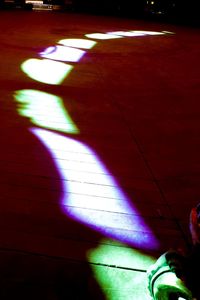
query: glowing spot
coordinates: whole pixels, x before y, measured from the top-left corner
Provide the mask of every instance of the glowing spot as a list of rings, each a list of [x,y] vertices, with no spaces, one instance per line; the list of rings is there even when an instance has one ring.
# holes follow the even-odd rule
[[[57,62],[46,59],[29,59],[22,63],[21,67],[22,71],[26,73],[29,77],[40,82],[50,84],[60,84],[70,72],[73,68],[71,65],[60,62]]]
[[[14,97],[21,105],[17,109],[20,115],[30,118],[33,123],[39,126],[68,133],[79,133],[78,129],[73,122],[67,112],[63,104],[62,98],[43,92],[35,90],[20,90],[15,92]]]
[[[132,31],[136,36],[143,35],[163,35],[166,33],[162,32],[148,31]]]
[[[100,161],[97,156],[90,148],[83,144],[67,137],[40,129],[32,129],[31,131],[40,139],[49,150],[60,173],[61,178],[63,195],[61,202],[64,213],[80,222],[84,223],[96,230],[100,231],[105,235],[137,246],[141,248],[154,249],[158,244],[151,231],[146,225],[129,200],[120,189],[112,176]],[[79,181],[69,181],[71,170],[73,163],[70,152],[71,151],[74,158],[74,151],[78,154],[74,161],[77,169],[80,169],[80,174]],[[98,174],[104,174],[102,182],[99,177],[98,183],[87,183],[85,180],[90,169],[92,165],[93,178]],[[90,157],[90,161],[83,164],[79,157],[79,153],[86,155],[87,158]],[[59,158],[61,151],[69,153],[67,160]],[[81,206],[77,206],[77,202],[82,195],[86,196],[81,198],[82,200]],[[90,206],[88,206],[88,196],[90,199]],[[117,213],[115,212],[123,212],[124,213]]]
[[[133,249],[126,247],[121,244],[112,244],[112,241],[106,240],[102,240],[98,247],[89,251],[87,254],[88,260],[91,264],[91,265],[95,278],[101,287],[108,300],[125,299],[135,299],[135,296],[139,300],[149,299],[148,294],[147,285],[143,284],[146,282],[146,274],[145,270],[156,260],[153,257],[145,255]],[[134,270],[139,270],[135,273]]]
[[[86,34],[85,36],[89,38],[103,40],[115,39],[122,38],[122,36],[111,34],[95,33],[91,33],[93,34]]]
[[[85,51],[78,49],[69,47],[61,46],[55,46],[53,47],[49,47],[44,51],[40,53],[41,56],[45,58],[56,60],[72,62],[78,62],[82,57],[85,53]]]
[[[135,37],[139,36],[154,35],[162,35],[168,32],[162,31],[164,32],[162,32],[145,31],[117,31],[113,32],[109,32],[106,34],[117,35],[124,37]]]
[[[63,45],[65,46],[79,48],[86,49],[90,49],[95,46],[97,42],[91,40],[83,39],[63,39],[58,42],[58,43]]]
[[[162,31],[163,33],[168,34],[176,34],[174,32],[168,31]]]
[[[129,31],[125,32],[127,31],[117,31],[115,32],[108,32],[108,34],[113,34],[125,37],[133,37],[138,36],[142,36],[146,35],[144,33]]]

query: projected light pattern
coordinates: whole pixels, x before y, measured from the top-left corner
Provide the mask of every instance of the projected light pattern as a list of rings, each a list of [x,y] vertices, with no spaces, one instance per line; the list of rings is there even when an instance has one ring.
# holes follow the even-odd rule
[[[26,73],[28,77],[46,84],[61,84],[65,77],[70,73],[73,68],[74,67],[70,65],[65,63],[54,61],[47,59],[27,59],[21,66],[22,71]]]
[[[77,62],[81,59],[85,52],[85,51],[78,49],[70,47],[57,45],[58,46],[50,47],[49,47],[39,54],[42,56],[42,57],[50,59],[64,61],[73,62]]]
[[[94,249],[92,249],[87,253],[88,261],[90,262],[96,279],[99,283],[102,289],[106,295],[106,299],[110,300],[123,299],[150,299],[150,295],[148,298],[147,286],[144,290],[144,281],[146,281],[146,275],[145,270],[151,265],[155,262],[155,258],[145,255],[138,251],[134,249],[127,248],[123,244],[117,243],[115,245],[111,245],[109,240],[101,240],[101,245]],[[139,272],[135,273],[134,270],[142,270]],[[98,264],[100,260],[101,264]],[[106,269],[105,266],[109,266]]]
[[[157,35],[171,34],[173,33],[168,32],[164,32],[146,31],[139,31],[135,30],[137,31],[117,31],[109,32],[102,34],[104,33],[97,33],[87,34],[85,35],[86,37],[95,39],[104,40],[114,39],[126,37],[133,37]]]
[[[63,186],[63,197],[61,204],[65,213],[78,221],[86,224],[96,230],[100,231],[105,235],[142,248],[157,248],[158,244],[151,231],[145,224],[133,206],[129,204],[132,202],[125,196],[112,176],[99,160],[96,154],[85,145],[68,137],[40,129],[32,129],[32,131],[50,151],[54,161],[59,169]],[[46,59],[30,59],[22,64],[22,70],[34,79],[45,83],[60,84],[74,67],[60,61],[64,61],[78,62],[86,52],[77,48],[90,49],[97,43],[93,40],[83,39],[63,39],[58,42],[60,45],[53,46],[49,47],[39,54]],[[22,105],[17,108],[20,114],[30,118],[34,124],[50,129],[70,133],[80,133],[71,119],[62,103],[62,99],[57,96],[34,90],[22,90],[16,92],[15,99]],[[143,31],[114,31],[116,32],[87,34],[86,36],[102,40],[149,35],[163,35],[163,32]],[[45,114],[40,113],[42,107]]]
[[[117,268],[109,268],[101,267],[99,263],[137,269],[146,268],[153,262],[152,258],[127,247],[125,244],[131,245],[141,249],[159,249],[159,243],[150,229],[146,224],[133,205],[131,200],[124,194],[115,180],[93,150],[79,141],[51,131],[52,130],[60,131],[69,134],[79,133],[78,129],[71,119],[63,103],[63,99],[58,96],[31,89],[27,90],[16,91],[14,98],[19,103],[18,110],[19,114],[29,118],[36,125],[50,130],[35,128],[30,129],[31,133],[38,138],[51,155],[52,161],[56,166],[58,170],[62,196],[60,200],[60,207],[65,215],[103,234],[108,240],[99,241],[101,245],[87,253],[87,258],[91,265],[96,278],[105,293],[107,300],[132,299],[132,295],[142,300],[148,297],[146,293],[140,294],[139,286],[143,288],[144,277],[137,273],[133,281],[133,272],[124,270],[116,273]],[[21,68],[30,78],[48,84],[61,84],[73,68],[73,66],[65,63],[70,61],[74,63],[78,62],[86,52],[80,49],[90,49],[96,45],[98,40],[104,40],[119,39],[127,37],[134,37],[173,34],[172,32],[136,31],[114,31],[116,32],[86,34],[87,39],[76,39],[69,38],[59,40],[55,46],[49,47],[39,54],[44,59],[29,59],[22,64]],[[123,245],[116,242],[116,240],[121,241]],[[122,289],[127,292],[121,294]]]
[[[56,165],[60,173],[62,183],[63,195],[61,202],[61,207],[64,207],[64,213],[80,222],[84,223],[96,230],[100,231],[105,235],[136,246],[142,249],[154,249],[158,247],[158,243],[150,229],[146,225],[133,206],[130,201],[121,190],[112,176],[100,161],[95,153],[85,145],[80,142],[58,134],[41,129],[32,129],[32,133],[36,135],[49,150]],[[61,84],[73,67],[60,61],[64,61],[78,62],[86,52],[77,48],[90,49],[97,43],[93,40],[83,39],[63,39],[58,42],[60,45],[53,46],[49,47],[39,54],[46,59],[29,59],[22,64],[22,70],[29,76],[34,79],[44,83],[57,84]],[[30,118],[33,123],[41,127],[68,133],[79,133],[78,129],[71,119],[63,105],[62,99],[57,96],[34,90],[22,90],[16,92],[15,99],[22,105],[17,108],[20,114]],[[163,35],[163,32],[145,31],[116,31],[114,32],[85,34],[86,37],[103,40],[149,35]],[[40,114],[42,109],[45,114]]]
[[[63,104],[62,98],[51,94],[36,90],[26,89],[28,90],[20,90],[15,92],[14,97],[16,101],[20,104],[17,109],[20,115],[27,117],[29,117],[32,123],[39,126],[68,133],[76,134],[80,132],[73,122],[66,110]]]
[[[96,42],[92,40],[81,39],[77,39],[73,38],[75,39],[63,39],[57,42],[60,44],[64,45],[64,46],[80,48],[85,49],[89,49],[93,48],[96,44]]]
[[[70,138],[62,136],[58,134],[41,129],[32,128],[31,132],[36,135],[49,150],[56,165],[61,174],[63,197],[61,204],[65,213],[78,221],[86,224],[96,230],[100,231],[106,236],[111,237],[144,249],[154,248],[158,246],[157,242],[153,237],[152,233],[142,220],[130,203],[129,199],[122,192],[115,181],[100,161],[95,153],[90,148],[83,144]],[[75,165],[79,170],[79,181],[71,181],[69,180],[71,169],[73,165],[69,150],[72,149],[72,156],[76,151]],[[98,184],[92,184],[86,181],[88,172],[92,171],[94,178],[96,174],[100,174],[104,175],[103,182],[99,181]],[[79,152],[80,154],[90,158],[90,162],[85,164],[81,170],[82,162],[79,157]],[[60,155],[61,151],[68,151],[68,157],[64,165]],[[78,195],[83,195],[81,206],[76,207]],[[87,196],[89,196],[92,201],[90,201],[91,206],[87,209]],[[123,214],[119,214],[123,205]],[[102,198],[106,198],[106,201],[101,202]],[[90,165],[92,165],[92,170],[90,170]],[[111,199],[111,205],[108,203]]]

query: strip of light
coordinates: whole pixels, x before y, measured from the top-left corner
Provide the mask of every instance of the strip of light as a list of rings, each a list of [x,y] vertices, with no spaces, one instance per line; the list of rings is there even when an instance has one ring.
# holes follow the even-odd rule
[[[31,132],[38,137],[51,153],[53,161],[60,173],[63,195],[61,201],[61,205],[64,213],[75,220],[85,224],[97,231],[99,231],[106,236],[111,237],[138,247],[142,249],[157,249],[158,243],[150,229],[146,225],[128,198],[124,194],[118,186],[114,179],[96,155],[90,148],[78,141],[46,130],[33,128]],[[67,166],[68,161],[71,161],[70,154],[67,162],[59,159],[60,151],[69,151],[70,148],[75,150],[79,153],[86,153],[92,159],[92,163],[95,167],[97,174],[109,174],[109,177],[105,176],[104,180],[108,180],[106,186],[104,182],[99,181],[98,184],[86,183],[85,178],[90,164],[86,164],[80,175],[81,176],[77,182],[69,181],[70,171]],[[82,199],[82,207],[76,206],[76,202],[80,195],[85,195],[86,197]],[[93,197],[93,201],[90,202],[91,206],[88,208],[87,196]],[[77,159],[76,162],[81,167],[82,162]],[[107,198],[107,201],[100,201],[104,198]],[[63,163],[66,163],[65,168],[63,168]],[[124,210],[120,211],[122,206]],[[93,175],[95,178],[95,171]]]

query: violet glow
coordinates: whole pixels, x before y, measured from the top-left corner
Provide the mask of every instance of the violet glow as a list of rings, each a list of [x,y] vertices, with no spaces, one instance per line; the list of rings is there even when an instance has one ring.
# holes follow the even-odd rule
[[[42,129],[32,128],[31,131],[48,149],[56,166],[60,173],[60,177],[62,185],[62,198],[60,202],[63,212],[70,217],[78,221],[83,223],[107,236],[144,249],[154,249],[158,247],[158,243],[150,229],[146,225],[130,201],[118,186],[116,182],[109,172],[98,158],[96,154],[87,146],[76,140]],[[79,177],[71,178],[72,170],[79,172]],[[90,182],[90,176],[97,177],[96,181]],[[62,153],[65,153],[65,158],[62,157]]]

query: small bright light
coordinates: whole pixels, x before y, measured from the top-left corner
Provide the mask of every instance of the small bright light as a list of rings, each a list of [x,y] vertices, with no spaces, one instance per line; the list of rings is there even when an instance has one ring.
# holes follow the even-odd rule
[[[79,131],[68,114],[63,104],[62,98],[57,96],[36,90],[26,89],[28,90],[20,90],[15,92],[14,97],[20,104],[17,109],[20,115],[30,118],[33,123],[39,126],[68,133],[78,133]]]
[[[78,49],[69,47],[61,46],[54,46],[52,50],[52,47],[47,48],[46,50],[40,53],[41,56],[45,58],[56,60],[72,62],[78,62],[82,57],[85,53],[85,51]]]
[[[110,34],[97,33],[94,33],[90,34],[86,34],[85,36],[89,38],[102,40],[117,39],[122,38],[122,36]]]
[[[49,84],[60,84],[70,72],[73,68],[71,65],[60,62],[53,61],[46,59],[29,59],[22,63],[21,68],[24,73],[25,73],[31,78],[38,81]]]
[[[168,31],[162,31],[163,33],[168,34],[176,34],[174,32]]]
[[[79,48],[86,49],[90,49],[95,46],[97,42],[91,40],[83,39],[63,39],[58,42],[58,43],[63,45],[65,46]]]

